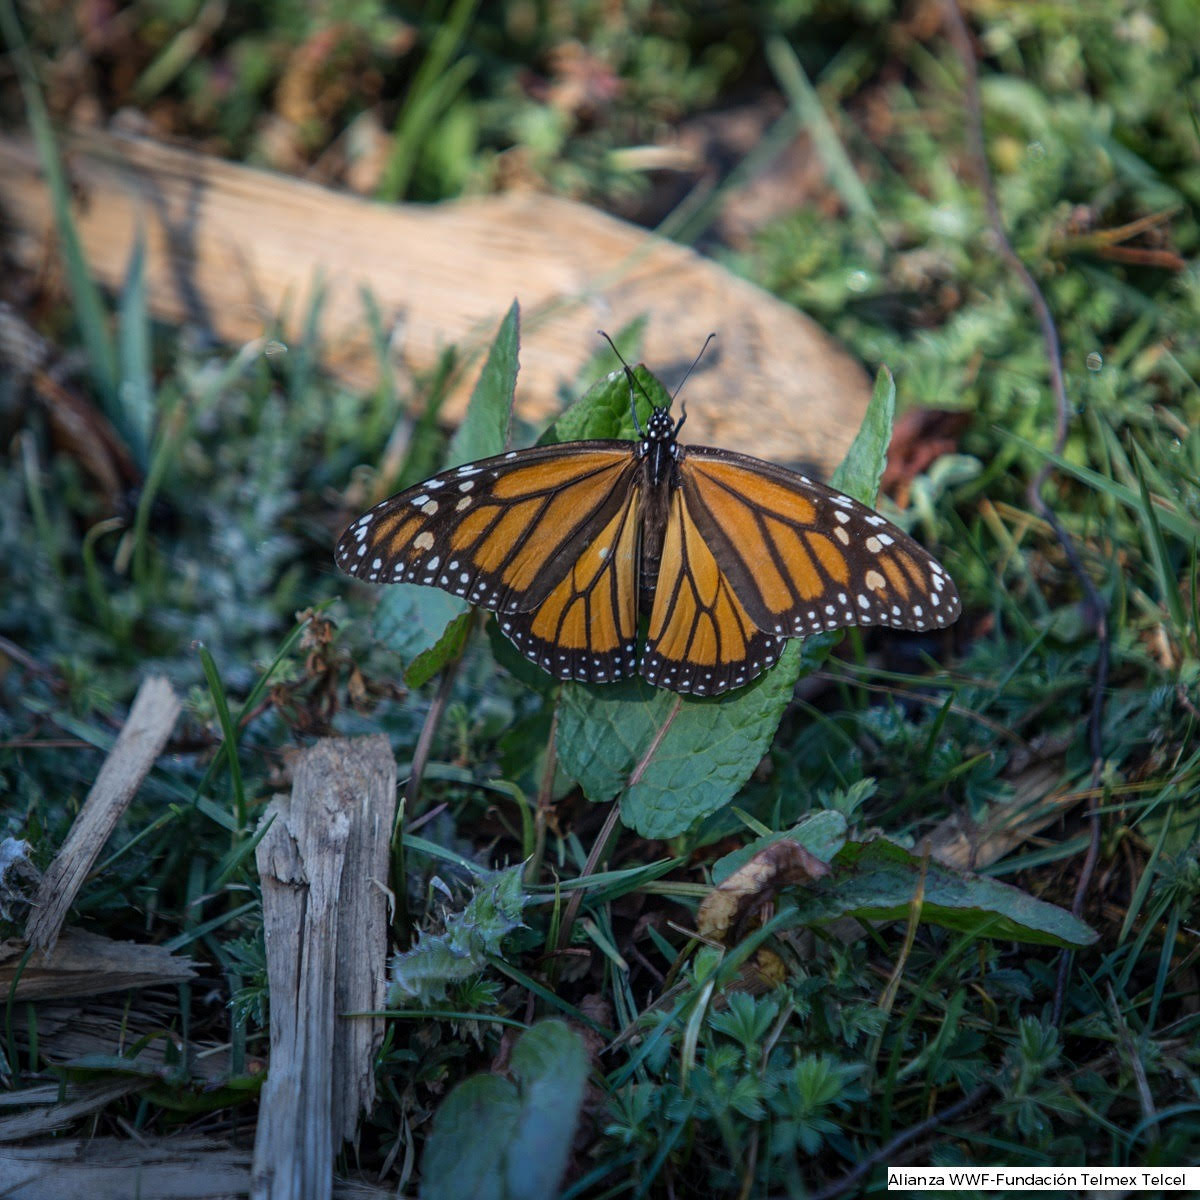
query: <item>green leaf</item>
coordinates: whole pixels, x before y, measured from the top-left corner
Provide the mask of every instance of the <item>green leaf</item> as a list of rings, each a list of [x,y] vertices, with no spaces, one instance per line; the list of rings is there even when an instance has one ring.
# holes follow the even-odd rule
[[[431,648],[419,653],[405,672],[405,682],[411,688],[421,687],[461,654],[468,638],[472,625],[472,615],[468,610],[451,620],[438,640]]]
[[[458,1086],[449,1094],[436,1113],[422,1159],[421,1198],[428,1200],[504,1200],[505,1192],[502,1169],[505,1153],[520,1116],[520,1100],[515,1087],[508,1080],[492,1075],[477,1075]]]
[[[648,324],[648,314],[643,313],[625,324],[612,338],[621,357],[627,362],[637,362],[641,357],[645,331]],[[589,387],[591,383],[610,369],[614,351],[602,337],[598,337],[594,351],[580,368],[576,376],[577,384],[576,391]],[[570,401],[574,393],[563,390],[565,401]]]
[[[553,1200],[566,1167],[587,1078],[588,1057],[581,1039],[561,1020],[545,1020],[523,1034],[513,1050],[511,1068],[518,1084],[494,1075],[477,1075],[453,1090],[436,1113],[422,1161],[422,1200]]]
[[[623,368],[610,373],[592,387],[560,416],[539,440],[539,444],[594,438],[619,438],[631,440],[637,436],[631,414],[629,382]],[[671,397],[659,380],[644,366],[639,364],[633,370],[636,381],[634,396],[639,421],[644,429],[652,405],[670,405]]]
[[[446,917],[443,932],[422,931],[416,944],[409,951],[396,955],[392,962],[390,998],[394,1004],[407,997],[426,1007],[443,998],[449,984],[478,974],[486,967],[488,956],[499,952],[502,938],[520,925],[526,899],[522,883],[524,863],[503,870],[494,872],[480,871],[480,884],[464,908]]]
[[[791,641],[777,665],[751,684],[714,700],[684,698],[675,718],[637,782],[621,798],[622,821],[646,838],[674,837],[728,802],[740,789],[767,750],[800,674],[818,667],[842,635],[835,633]],[[678,697],[634,679],[606,686],[565,684],[560,715],[560,764],[593,801],[607,801],[620,792],[665,723]],[[835,485],[861,501],[872,503],[885,465],[895,406],[895,386],[886,367],[880,371],[862,428],[834,477]],[[631,427],[627,382],[622,371],[606,377],[554,425],[553,437],[617,436],[622,418]],[[664,403],[668,394],[659,381],[640,365],[634,372],[652,398]]]
[[[444,468],[452,467],[504,452],[507,442],[519,364],[519,339],[520,317],[519,304],[515,299],[500,326],[474,389],[463,421],[450,442]]]
[[[522,1036],[512,1054],[512,1069],[520,1084],[523,1103],[508,1151],[506,1167],[507,1196],[512,1200],[537,1200],[557,1196],[557,1188],[566,1168],[588,1072],[588,1056],[581,1038],[560,1020],[545,1020]]]
[[[848,842],[833,860],[833,873],[800,901],[799,914],[804,924],[822,923],[850,915],[864,921],[907,920],[924,872],[921,920],[978,936],[1063,947],[1081,947],[1093,944],[1099,935],[1069,912],[992,878],[955,871],[932,860],[928,862],[882,837],[863,842]]]
[[[374,633],[379,640],[399,655],[410,670],[422,655],[434,651],[449,630],[449,626],[470,612],[466,601],[435,588],[411,584],[394,584],[386,587],[374,614]]]
[[[887,453],[891,438],[895,411],[895,382],[887,367],[881,367],[877,375],[871,399],[862,424],[847,454],[832,476],[831,485],[867,505],[874,505],[887,459]]]
[[[801,670],[811,670],[823,660],[838,635],[825,634],[791,643],[775,668],[737,692],[717,699],[683,699],[678,713],[637,783],[621,797],[622,821],[647,838],[667,838],[681,833],[734,796],[765,754]],[[607,801],[621,791],[659,732],[679,697],[673,693],[656,689],[638,678],[607,685],[565,684],[559,715],[559,750],[561,766],[593,801]]]
[[[846,842],[847,820],[839,811],[824,810],[808,814],[790,829],[763,836],[719,859],[712,867],[713,884],[719,885],[737,870],[770,845],[781,840],[794,840],[824,862],[830,862]]]

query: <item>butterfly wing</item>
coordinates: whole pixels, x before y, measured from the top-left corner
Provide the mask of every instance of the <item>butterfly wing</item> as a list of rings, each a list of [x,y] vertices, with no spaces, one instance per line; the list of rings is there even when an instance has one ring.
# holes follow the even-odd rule
[[[606,683],[633,673],[637,664],[636,644],[642,495],[640,487],[629,488],[627,502],[610,517],[573,559],[569,570],[533,611],[499,614],[500,628],[528,658],[559,678]]]
[[[515,451],[448,470],[386,500],[350,524],[338,540],[334,558],[343,571],[371,582],[407,582],[436,586],[500,614],[500,627],[527,656],[562,677],[612,679],[631,671],[635,662],[640,476],[632,442],[596,440]]]
[[[678,484],[671,501],[643,671],[651,682],[680,691],[713,694],[749,681],[776,661],[784,639],[850,625],[881,624],[918,631],[953,623],[961,611],[957,590],[945,570],[916,542],[877,513],[842,493],[772,464],[743,455],[705,447],[688,447],[677,462]]]
[[[689,447],[680,468],[688,509],[753,620],[761,628],[790,637],[843,626],[878,624],[913,630],[926,630],[951,624],[961,612],[957,589],[943,567],[909,536],[868,507],[831,488],[774,465],[743,455],[702,447]]]

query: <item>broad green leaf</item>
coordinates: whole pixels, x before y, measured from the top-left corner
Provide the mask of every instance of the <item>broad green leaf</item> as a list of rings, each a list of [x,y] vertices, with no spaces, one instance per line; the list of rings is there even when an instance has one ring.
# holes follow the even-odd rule
[[[464,419],[450,442],[444,468],[453,467],[504,452],[507,442],[518,370],[520,318],[519,304],[515,299],[497,333],[470,399]]]
[[[517,1084],[494,1075],[477,1075],[454,1089],[436,1112],[422,1161],[422,1200],[553,1200],[567,1164],[588,1072],[588,1057],[581,1039],[561,1020],[546,1020],[521,1035],[513,1051],[510,1068]]]
[[[629,382],[623,368],[606,375],[560,416],[539,440],[540,444],[592,438],[612,438],[633,439],[637,436],[631,413]],[[650,412],[652,402],[658,406],[669,405],[671,398],[661,383],[641,364],[632,369],[639,386],[633,390],[639,421],[644,428]]]
[[[588,1072],[588,1056],[581,1038],[560,1020],[545,1020],[523,1035],[512,1053],[512,1071],[519,1081],[522,1101],[519,1118],[507,1153],[506,1174],[508,1200],[548,1200],[557,1195],[558,1185],[566,1168]]]
[[[893,377],[887,367],[881,367],[877,375],[872,394],[863,422],[851,446],[842,462],[833,473],[831,485],[867,505],[874,505],[887,459],[887,453],[891,438],[895,411],[895,386]]]
[[[436,588],[407,584],[387,585],[375,615],[375,635],[403,658],[414,673],[408,682],[414,687],[427,680],[461,650],[469,604]],[[465,417],[450,444],[443,467],[451,467],[503,452],[505,446],[518,368],[519,306],[515,300],[500,326],[474,390]],[[449,626],[456,621],[461,624],[452,631]]]
[[[456,1087],[438,1108],[423,1154],[420,1194],[423,1200],[505,1200],[506,1193],[503,1169],[505,1154],[522,1112],[516,1087],[507,1080],[493,1075],[476,1075]]]
[[[593,382],[610,369],[614,358],[612,347],[598,334],[595,344],[595,350],[579,370],[576,376],[575,389],[562,391],[564,403],[569,404],[577,392],[589,389]],[[641,357],[645,332],[648,322],[648,315],[644,313],[626,323],[612,338],[621,357],[627,362],[637,362]]]
[[[845,844],[847,829],[846,819],[841,813],[831,810],[823,810],[806,815],[791,829],[773,833],[759,838],[718,860],[712,868],[713,884],[719,885],[758,854],[772,844],[782,840],[795,841],[824,862],[830,862]]]
[[[850,915],[865,921],[908,920],[914,898],[923,887],[922,920],[979,936],[1064,947],[1080,947],[1093,944],[1098,936],[1090,927],[1059,907],[1043,902],[1016,888],[995,879],[959,872],[931,860],[924,864],[924,880],[922,886],[922,858],[885,839],[877,838],[864,842],[848,842],[832,861],[833,873],[800,901],[799,912],[803,923],[822,923]]]
[[[801,669],[811,670],[822,661],[838,636],[825,634],[790,644],[776,667],[736,693],[717,699],[684,699],[676,716],[637,783],[621,797],[622,820],[644,837],[667,838],[681,833],[734,796],[765,754]],[[609,685],[565,684],[559,718],[559,763],[593,801],[606,801],[621,791],[667,719],[678,698],[674,693],[653,688],[638,678]]]

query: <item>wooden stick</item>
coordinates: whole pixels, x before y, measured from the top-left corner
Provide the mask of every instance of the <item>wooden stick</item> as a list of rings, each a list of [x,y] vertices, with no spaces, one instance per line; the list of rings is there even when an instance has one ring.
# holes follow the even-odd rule
[[[70,907],[103,846],[168,739],[181,709],[179,701],[166,677],[152,676],[142,682],[124,725],[62,847],[42,879],[24,935],[31,948],[52,950]]]
[[[68,171],[79,202],[74,215],[90,268],[114,292],[125,280],[137,235],[145,240],[148,303],[159,320],[197,323],[233,345],[274,333],[278,316],[287,311],[281,337],[292,345],[300,338],[317,280],[324,289],[320,351],[324,365],[357,388],[374,387],[378,372],[361,293],[368,288],[394,335],[401,369],[428,370],[450,342],[469,349],[485,346],[515,296],[522,302],[523,320],[518,416],[535,424],[552,418],[587,360],[602,347],[596,329],[613,331],[645,314],[644,359],[671,386],[676,385],[710,331],[719,338],[687,384],[689,440],[757,454],[827,474],[840,461],[864,415],[871,387],[860,367],[809,318],[694,251],[579,203],[527,191],[430,206],[375,204],[318,186],[138,138],[120,137],[94,130],[64,140]],[[20,235],[12,246],[36,267],[54,241],[51,208],[35,153],[25,139],[0,135],[0,210]],[[461,418],[476,372],[464,370],[444,409],[449,420]]]
[[[194,964],[190,959],[174,955],[163,946],[114,940],[84,930],[66,929],[47,953],[33,955],[20,974],[14,997],[18,1000],[59,999],[78,996],[89,997],[106,992],[183,983],[195,977]],[[25,947],[15,939],[0,944],[0,995],[8,996]]]

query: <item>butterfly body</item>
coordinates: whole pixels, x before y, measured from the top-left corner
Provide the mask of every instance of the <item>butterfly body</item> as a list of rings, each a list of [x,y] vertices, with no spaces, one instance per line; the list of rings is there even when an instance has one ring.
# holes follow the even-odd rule
[[[688,694],[715,695],[747,683],[777,661],[787,639],[853,624],[881,624],[920,630],[947,625],[959,615],[958,595],[946,571],[907,535],[862,504],[803,476],[746,455],[708,447],[683,447],[667,407],[655,407],[637,441],[587,440],[515,451],[448,470],[379,504],[345,529],[334,557],[342,570],[369,581],[419,583],[441,588],[495,612],[501,629],[525,655],[558,677],[603,683],[639,672],[652,684]],[[638,614],[647,620],[644,650],[638,655]]]

